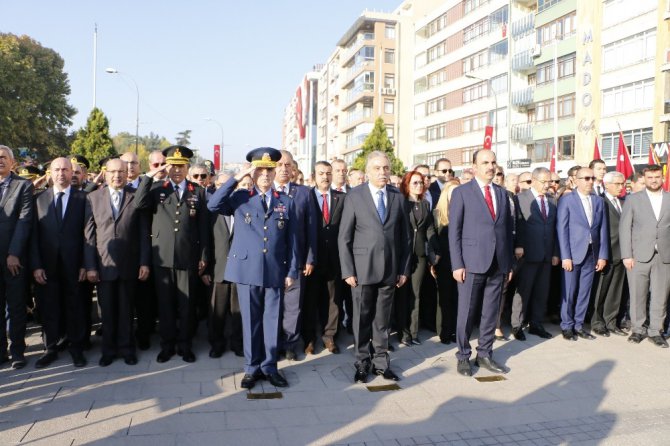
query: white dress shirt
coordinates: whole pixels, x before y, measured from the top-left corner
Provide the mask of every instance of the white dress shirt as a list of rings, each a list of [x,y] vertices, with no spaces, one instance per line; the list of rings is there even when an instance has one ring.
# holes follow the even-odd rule
[[[172,185],[173,189],[177,187],[175,186],[179,186],[179,190],[178,197],[176,197],[180,200],[183,195],[186,188],[186,180],[184,180],[180,183],[179,184],[175,183],[171,180],[170,181]]]
[[[62,213],[61,217],[62,219],[65,215],[66,209],[67,209],[67,205],[69,198],[71,190],[71,186],[69,186],[61,191],[56,185],[53,186],[54,202],[54,206],[56,206],[57,198],[59,192],[63,192],[64,193],[61,200],[62,206]]]
[[[255,188],[257,194],[261,196],[261,197],[265,202],[268,208],[269,209],[271,201],[272,189],[270,189],[266,192],[265,193],[261,192],[258,188]]]
[[[377,188],[370,183],[368,183],[369,189],[371,193],[375,206],[377,206],[378,200],[378,191],[381,190],[383,191],[383,198],[384,204],[386,209],[388,209],[388,194],[386,186],[384,188],[380,189]]]
[[[489,185],[492,198],[493,206],[494,211],[497,218],[497,201],[495,191],[492,183],[488,183],[488,184],[481,181],[476,177],[474,179],[477,183],[483,196],[485,200],[486,199],[486,195],[485,186]]]
[[[656,192],[658,193],[653,193],[646,189],[646,192],[650,200],[654,213],[657,222],[660,218],[660,214],[662,205],[662,201],[663,197],[662,191]]]
[[[542,208],[542,197],[544,200],[545,207],[546,213],[546,217],[548,217],[550,213],[547,199],[546,195],[541,195],[533,188],[530,189],[534,197],[539,209],[541,210]]]
[[[611,195],[607,192],[605,194],[606,199],[615,206],[615,207],[620,215],[622,211],[622,209],[621,204],[618,198]]]
[[[330,191],[324,193],[320,191],[317,189],[315,189],[316,194],[318,203],[319,205],[319,209],[323,209],[323,205],[324,195],[327,200],[327,202],[329,213],[332,209],[331,205],[332,201],[332,200]]]
[[[593,218],[593,212],[592,208],[591,195],[584,195],[577,190],[575,190],[580,198],[584,211],[586,215],[589,226],[593,225],[592,224]]]

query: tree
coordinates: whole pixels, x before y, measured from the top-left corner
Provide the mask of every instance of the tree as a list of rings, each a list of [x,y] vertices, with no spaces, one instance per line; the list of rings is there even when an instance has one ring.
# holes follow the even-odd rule
[[[178,145],[189,146],[190,144],[190,140],[191,130],[185,130],[177,134],[176,143]]]
[[[26,147],[30,155],[42,161],[67,153],[69,137],[67,130],[76,111],[67,101],[70,90],[68,76],[63,70],[64,62],[60,55],[53,50],[42,46],[36,41],[27,36],[0,33],[0,142],[13,148]]]
[[[78,131],[72,146],[72,153],[84,155],[90,161],[91,165],[97,168],[98,162],[103,159],[117,153],[114,149],[113,143],[109,133],[109,121],[102,111],[98,108],[94,108],[88,117],[86,126]]]
[[[388,137],[385,125],[382,118],[378,117],[375,122],[374,126],[372,130],[365,140],[361,148],[361,152],[355,159],[352,167],[364,171],[368,154],[374,151],[380,151],[384,152],[388,155],[391,165],[391,173],[398,175],[402,175],[405,171],[405,167],[401,160],[395,156],[393,144]]]

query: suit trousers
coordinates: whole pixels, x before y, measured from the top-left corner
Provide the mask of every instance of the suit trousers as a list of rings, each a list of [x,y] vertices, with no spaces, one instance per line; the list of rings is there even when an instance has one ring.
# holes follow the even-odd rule
[[[0,307],[4,313],[6,307],[8,318],[8,330],[4,329],[0,330],[0,358],[6,354],[8,345],[7,338],[7,331],[9,334],[9,340],[12,342],[9,348],[12,359],[16,359],[23,358],[26,347],[25,338],[27,318],[25,297],[26,283],[26,279],[25,268],[21,268],[18,275],[12,276],[6,266],[5,261],[0,264]]]
[[[605,272],[601,274],[595,301],[591,324],[591,329],[612,329],[617,328],[617,319],[620,309],[626,275],[625,267],[620,259],[618,262],[607,265]]]
[[[282,288],[267,288],[243,284],[237,284],[242,323],[245,364],[245,374],[257,374],[259,371],[267,375],[277,372],[278,343],[280,332],[281,313],[280,313],[283,294]]]
[[[191,299],[193,281],[197,279],[192,271],[154,266],[154,274],[156,285],[159,322],[159,332],[161,339],[161,349],[166,350],[173,350],[176,346],[182,350],[190,350],[195,324],[195,299]]]
[[[589,303],[591,290],[596,263],[593,251],[590,245],[582,263],[578,264],[573,263],[573,269],[569,272],[564,270],[563,277],[563,290],[561,310],[561,330],[568,330],[573,329],[578,330],[582,329]]]
[[[511,324],[513,328],[518,328],[523,326],[525,319],[532,326],[542,326],[547,308],[547,302],[549,294],[549,285],[551,269],[551,262],[531,262],[525,261],[520,268],[517,281],[517,291],[514,296],[512,304]]]
[[[438,303],[436,311],[436,327],[438,336],[442,339],[449,339],[456,334],[456,330],[458,306],[458,292],[457,283],[454,279],[451,269],[439,263],[437,267],[437,279]]]
[[[337,333],[339,317],[339,309],[342,302],[342,290],[344,282],[338,278],[333,277],[329,277],[317,268],[314,273],[306,278],[306,288],[305,297],[302,310],[302,336],[305,344],[316,341],[317,337],[317,324],[321,329],[321,337],[324,344],[329,341],[333,341]]]
[[[230,318],[230,335],[229,340],[231,349],[235,350],[242,349],[242,322],[237,287],[234,283],[225,281],[213,283],[210,302],[208,325],[208,337],[211,348],[223,350],[225,346],[226,319]]]
[[[83,350],[86,331],[86,305],[79,292],[81,288],[78,279],[78,270],[70,271],[64,267],[64,262],[62,259],[56,266],[55,274],[48,275],[46,285],[37,285],[38,303],[42,320],[43,338],[47,352],[56,352],[59,339],[65,334],[69,342],[70,351],[80,352]]]
[[[419,256],[414,270],[403,287],[398,290],[398,297],[394,303],[396,322],[396,327],[400,338],[407,341],[418,338],[420,301],[422,285],[425,276],[427,260],[425,256]]]
[[[115,355],[124,356],[135,353],[135,346],[133,336],[133,310],[137,283],[137,279],[125,280],[118,279],[111,281],[101,281],[97,284],[98,296],[98,302],[101,310],[104,329],[102,336],[102,356],[111,356]]]
[[[137,295],[142,297],[139,299],[135,299],[135,311],[137,319],[137,325],[135,335],[136,339],[140,340],[144,339],[148,340],[155,329],[157,314],[157,305],[156,282],[151,280],[137,282]],[[154,272],[155,268],[151,267],[150,275],[155,276]]]
[[[353,323],[354,345],[357,368],[369,369],[371,363],[375,368],[384,370],[388,368],[390,362],[388,352],[388,334],[390,327],[392,306],[395,293],[395,285],[376,284],[374,285],[359,285],[352,289],[353,311]]]
[[[339,321],[343,326],[352,327],[353,325],[353,303],[352,296],[351,287],[341,280],[342,299],[339,308]]]
[[[656,336],[661,333],[666,313],[667,300],[670,289],[670,264],[663,263],[659,255],[655,253],[650,262],[641,262],[635,261],[632,271],[627,271],[630,293],[630,313],[633,333],[638,333],[643,335]],[[647,317],[647,304],[649,304],[649,325],[647,330],[643,325]],[[650,299],[648,303],[648,295],[650,295]]]
[[[458,311],[456,336],[458,348],[456,355],[459,360],[470,358],[472,351],[469,341],[476,317],[480,320],[479,325],[479,336],[477,350],[477,356],[483,358],[491,356],[494,338],[502,296],[502,292],[505,276],[498,266],[495,257],[492,264],[487,272],[483,274],[473,273],[466,271],[465,281],[458,284]],[[481,307],[481,313],[476,313]]]
[[[284,294],[282,308],[283,345],[281,349],[293,349],[300,338],[301,324],[301,311],[305,288],[306,278],[302,273],[302,267],[299,271],[299,276],[288,289],[286,289]]]

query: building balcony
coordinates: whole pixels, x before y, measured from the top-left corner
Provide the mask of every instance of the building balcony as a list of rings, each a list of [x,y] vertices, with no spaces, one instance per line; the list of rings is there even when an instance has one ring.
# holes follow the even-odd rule
[[[514,4],[515,3],[518,5],[528,8],[534,8],[537,4],[537,0],[514,0]]]
[[[342,108],[343,111],[360,101],[371,106],[373,101],[374,93],[374,83],[365,83],[360,86],[348,91],[347,95]]]
[[[359,34],[355,42],[354,42],[346,48],[344,48],[340,54],[340,63],[344,66],[348,63],[351,58],[366,42],[369,42],[375,39],[374,33],[371,32],[367,33],[363,33]]]
[[[670,48],[665,50],[665,57],[661,66],[661,71],[666,72],[666,71],[670,71]]]
[[[365,71],[374,71],[374,60],[368,60],[357,64],[348,68],[345,74],[340,77],[340,88],[344,88],[350,83],[355,80],[358,75]]]
[[[535,70],[534,57],[537,51],[533,48],[528,50],[522,51],[518,53],[514,54],[511,65],[513,70],[521,73],[527,73]]]
[[[526,107],[533,103],[534,97],[534,86],[530,86],[523,89],[517,90],[512,93],[511,99],[514,106],[519,107]]]
[[[522,18],[512,22],[510,29],[511,35],[515,40],[535,32],[535,14],[531,13]]]
[[[529,144],[533,142],[533,128],[532,124],[529,123],[525,124],[516,124],[511,126],[511,139],[519,142],[523,144]]]

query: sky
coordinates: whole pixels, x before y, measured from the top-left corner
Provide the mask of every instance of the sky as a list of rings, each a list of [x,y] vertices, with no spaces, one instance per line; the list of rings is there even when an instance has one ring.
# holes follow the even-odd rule
[[[145,135],[154,132],[174,142],[178,132],[191,129],[191,147],[199,150],[202,157],[212,159],[213,145],[222,142],[221,127],[205,118],[210,118],[220,123],[224,134],[223,161],[228,162],[242,161],[247,151],[260,145],[280,148],[283,112],[303,77],[314,65],[325,62],[341,37],[364,10],[391,12],[400,4],[400,0],[251,0],[234,1],[118,0],[111,1],[89,0],[56,1],[42,0],[0,0],[0,32],[27,35],[63,56],[71,87],[70,103],[79,111],[73,119],[73,130],[83,127],[93,106],[93,32],[97,23],[97,91],[96,104],[109,118],[111,135],[124,131],[135,134],[137,96],[133,80],[137,83],[140,98],[139,133]],[[122,74],[116,75],[106,73],[105,68],[114,68]]]

